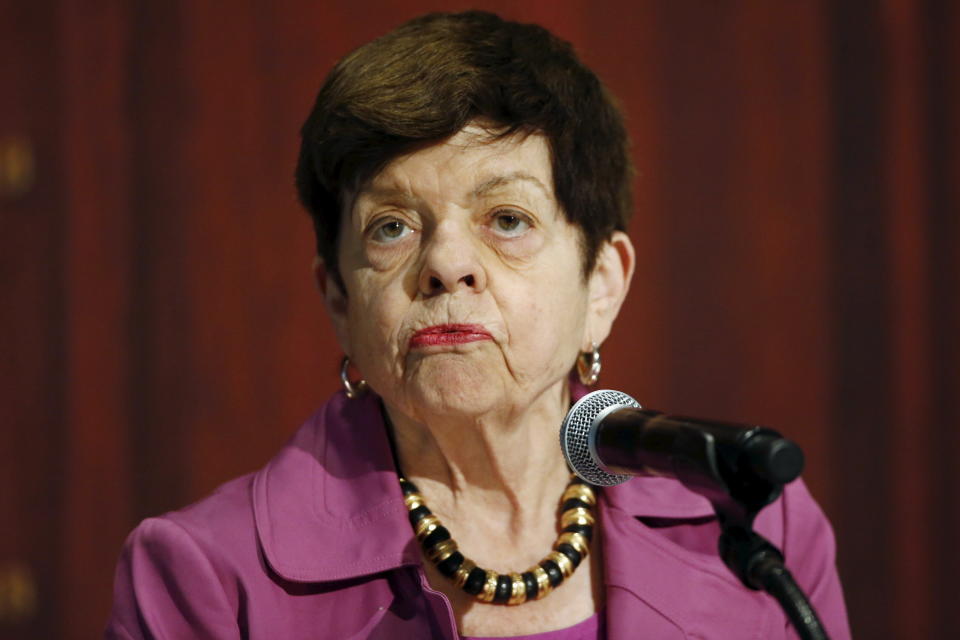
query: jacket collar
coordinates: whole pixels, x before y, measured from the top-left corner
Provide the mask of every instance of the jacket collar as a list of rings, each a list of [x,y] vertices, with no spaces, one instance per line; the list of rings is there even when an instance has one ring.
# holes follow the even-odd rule
[[[776,627],[784,622],[765,593],[745,588],[724,565],[718,554],[700,552],[686,548],[650,527],[639,526],[635,519],[638,515],[679,520],[681,526],[690,520],[712,515],[709,503],[686,490],[678,482],[663,478],[639,477],[604,494],[607,508],[602,511],[604,546],[604,580],[607,586],[607,632],[609,640],[623,640],[636,637],[637,629],[643,629],[646,636],[660,638],[680,638],[735,637],[755,640],[781,636]],[[652,499],[646,494],[663,489],[664,495]],[[622,510],[620,506],[637,507],[632,514]],[[667,504],[670,495],[678,501],[674,505]]]
[[[377,396],[372,393],[351,401],[340,391],[303,425],[275,458],[255,476],[253,484],[253,508],[259,540],[270,567],[284,579],[301,582],[314,582],[347,579],[420,563],[420,554],[408,520]],[[669,478],[638,477],[624,484],[604,490],[606,506],[627,517],[698,518],[713,514],[708,501]],[[582,396],[584,389],[577,384],[572,390],[574,397]]]
[[[602,489],[609,507],[632,517],[682,520],[709,517],[714,516],[714,510],[707,499],[687,489],[674,478],[650,476],[638,476],[623,484]]]

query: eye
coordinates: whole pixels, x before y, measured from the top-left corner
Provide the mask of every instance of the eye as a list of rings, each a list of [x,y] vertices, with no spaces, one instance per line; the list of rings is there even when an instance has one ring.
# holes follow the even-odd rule
[[[501,235],[508,237],[514,237],[522,235],[532,227],[528,218],[519,212],[512,210],[499,210],[494,215],[492,225],[494,231]]]
[[[374,241],[382,243],[391,243],[400,240],[413,232],[413,229],[404,222],[396,219],[389,219],[377,225],[373,228],[372,237]]]

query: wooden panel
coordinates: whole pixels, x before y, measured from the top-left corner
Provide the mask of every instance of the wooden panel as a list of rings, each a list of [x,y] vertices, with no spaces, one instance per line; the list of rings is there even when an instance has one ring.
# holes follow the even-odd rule
[[[854,583],[846,596],[856,632],[865,637],[886,637],[893,600],[893,588],[888,580],[877,580],[867,589],[866,577],[880,565],[885,571],[892,531],[887,502],[892,480],[888,473],[892,430],[891,325],[890,260],[886,245],[885,195],[881,187],[892,178],[884,164],[887,66],[877,6],[855,8],[848,4],[831,4],[830,43],[833,68],[831,94],[834,116],[832,157],[835,179],[831,205],[832,239],[832,276],[830,296],[835,318],[833,353],[838,384],[835,390],[834,411],[838,425],[833,452],[838,495],[843,508],[835,518],[841,552],[839,560],[843,573]]]
[[[188,89],[193,62],[184,58],[181,7],[176,3],[141,3],[131,14],[130,72],[125,90],[136,147],[130,158],[130,244],[132,248],[130,306],[131,333],[128,345],[130,356],[132,496],[135,520],[173,508],[189,493],[193,471],[185,461],[189,453],[189,420],[210,394],[197,386],[193,355],[196,344],[191,319],[204,311],[190,294],[191,282],[207,265],[190,263],[187,248],[190,237],[191,205],[205,174],[190,171],[189,158],[195,151],[191,124],[196,112]]]
[[[933,631],[946,637],[960,628],[960,590],[956,586],[954,578],[960,570],[960,554],[953,548],[960,537],[960,477],[955,472],[960,443],[960,314],[960,201],[960,83],[956,71],[960,62],[960,6],[929,0],[922,4],[920,36],[924,55],[924,93],[923,114],[925,151],[924,178],[927,233],[926,270],[931,293],[924,310],[929,344],[918,340],[915,348],[929,347],[926,358],[930,365],[928,396],[932,406],[930,421],[925,425],[912,420],[900,426],[926,445],[926,456],[912,472],[929,476],[930,502],[933,509],[925,536],[899,551],[917,563],[925,556],[916,552],[916,546],[925,545],[931,550],[929,573],[932,577]]]
[[[102,627],[110,606],[113,569],[121,544],[132,520],[129,442],[136,425],[130,421],[130,365],[129,356],[131,279],[130,132],[124,91],[128,77],[129,19],[122,1],[89,5],[82,2],[61,2],[55,23],[60,49],[62,135],[58,151],[64,174],[63,194],[65,286],[63,294],[67,359],[65,369],[69,383],[66,391],[63,477],[64,519],[70,525],[61,529],[60,564],[63,610],[57,618],[61,638],[86,638]]]
[[[57,62],[53,24],[45,7],[12,1],[0,2],[0,248],[0,287],[4,299],[0,322],[0,491],[0,637],[14,640],[57,636],[57,614],[61,607],[56,549],[65,523],[61,513],[63,480],[65,363],[62,247],[63,233],[62,182],[57,152],[59,104]]]
[[[883,9],[884,35],[890,55],[888,83],[889,105],[884,126],[889,133],[888,172],[898,178],[885,183],[890,217],[886,246],[891,256],[894,394],[891,399],[896,427],[892,434],[891,475],[897,479],[891,488],[895,514],[891,522],[893,551],[890,564],[894,598],[894,637],[935,637],[934,556],[932,548],[914,543],[925,538],[933,513],[932,474],[915,473],[925,466],[931,439],[933,409],[931,401],[931,334],[927,330],[932,281],[926,269],[930,242],[928,221],[922,213],[928,205],[924,181],[923,59],[920,38],[920,9],[916,2],[887,2]]]
[[[824,294],[830,281],[828,204],[831,185],[830,164],[816,160],[828,156],[830,137],[827,91],[829,71],[823,36],[825,17],[816,3],[794,4],[787,8],[760,1],[750,3],[736,15],[737,74],[730,78],[740,102],[737,112],[738,144],[730,156],[732,194],[729,210],[716,212],[729,220],[735,235],[732,243],[717,250],[733,272],[732,287],[724,292],[731,339],[735,342],[742,368],[736,374],[736,387],[727,391],[727,401],[742,419],[769,424],[796,440],[805,449],[808,461],[804,476],[814,494],[831,515],[835,510],[833,479],[829,473],[828,441],[836,426],[831,413],[831,391],[835,383],[830,350],[830,306]]]

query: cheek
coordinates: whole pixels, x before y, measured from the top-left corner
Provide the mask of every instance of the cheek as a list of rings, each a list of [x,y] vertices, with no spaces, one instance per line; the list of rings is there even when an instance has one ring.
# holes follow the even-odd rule
[[[369,361],[377,356],[392,351],[395,347],[395,338],[407,306],[403,301],[402,288],[381,282],[381,278],[360,276],[354,283],[349,301],[348,323],[356,358]]]
[[[561,283],[553,282],[504,298],[502,307],[510,328],[510,351],[516,368],[565,368],[565,363],[574,359],[579,351],[583,330],[586,305],[586,297],[577,289],[571,290],[569,282]]]

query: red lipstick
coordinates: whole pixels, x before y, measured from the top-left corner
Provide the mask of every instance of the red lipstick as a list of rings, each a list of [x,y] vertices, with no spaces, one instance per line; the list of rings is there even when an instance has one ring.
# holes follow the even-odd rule
[[[491,336],[482,325],[468,324],[444,324],[424,328],[414,333],[410,340],[411,348],[460,344],[483,340],[492,340]]]

